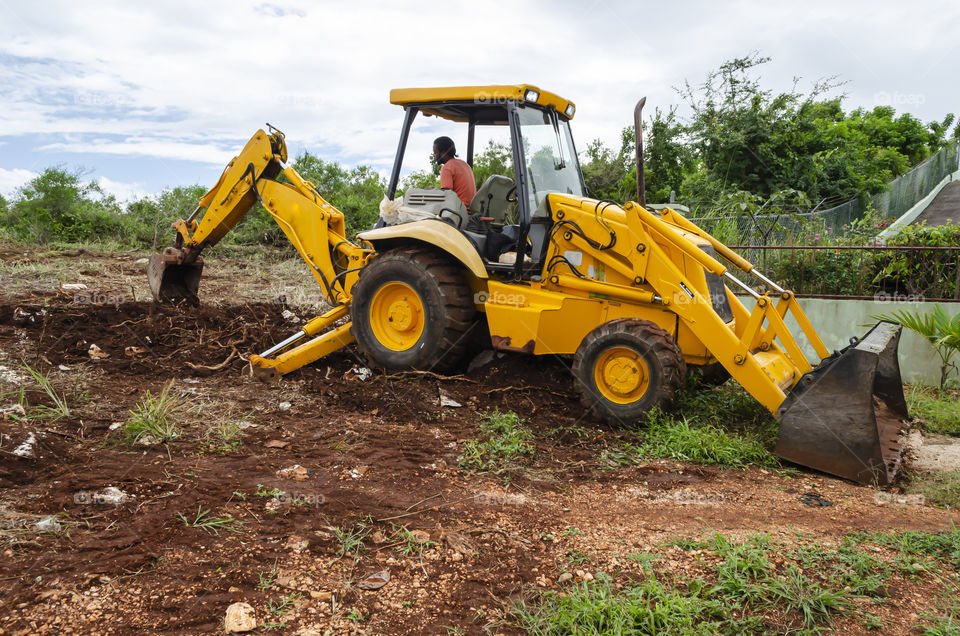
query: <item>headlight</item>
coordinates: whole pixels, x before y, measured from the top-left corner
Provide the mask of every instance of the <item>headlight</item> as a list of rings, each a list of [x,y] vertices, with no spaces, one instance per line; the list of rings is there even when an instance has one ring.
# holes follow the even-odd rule
[[[537,102],[540,96],[539,91],[532,89],[528,89],[525,91],[524,98],[525,100],[531,102]]]
[[[569,118],[572,118],[574,114],[575,110],[575,106],[571,103],[566,106],[566,107],[564,111],[565,115]]]

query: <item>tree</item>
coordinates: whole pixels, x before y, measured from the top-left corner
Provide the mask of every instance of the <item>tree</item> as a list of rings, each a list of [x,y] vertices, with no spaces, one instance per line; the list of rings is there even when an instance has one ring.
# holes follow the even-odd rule
[[[631,174],[629,164],[621,152],[617,154],[605,146],[598,138],[587,145],[581,167],[588,196],[598,199],[622,202],[634,196],[636,191],[635,180],[631,181]]]
[[[294,162],[293,167],[306,179],[312,182],[323,197],[343,213],[345,217],[348,237],[351,238],[358,232],[370,229],[379,218],[379,204],[386,189],[386,183],[382,177],[370,167],[361,165],[351,170],[346,169],[336,162],[327,162],[305,151]]]
[[[863,194],[875,194],[886,189],[887,183],[940,148],[952,117],[925,125],[907,112],[898,116],[891,106],[878,106],[871,110],[857,109],[845,115],[841,105],[842,97],[826,96],[841,84],[831,77],[815,81],[807,94],[797,90],[797,79],[792,90],[776,94],[762,88],[757,69],[770,60],[755,53],[725,62],[696,88],[687,83],[678,91],[694,112],[686,130],[697,164],[686,175],[682,188],[684,200],[708,200],[711,204],[731,192],[745,190],[765,197],[782,188],[804,191],[811,200],[829,205]]]
[[[947,135],[950,126],[953,122],[955,118],[954,113],[948,113],[941,122],[934,121],[927,124],[930,131],[930,137],[929,144],[931,151],[936,151],[943,147],[947,142]],[[958,132],[960,132],[960,123],[954,131],[954,138],[956,138]]]
[[[686,128],[677,120],[675,107],[671,107],[665,115],[659,108],[655,108],[653,116],[644,130],[644,159],[646,198],[649,203],[669,203],[671,191],[679,193],[685,174],[691,171],[696,163],[690,149],[681,141]],[[625,145],[633,143],[633,127],[624,130],[621,152],[623,154]]]
[[[501,175],[514,179],[513,159],[511,147],[505,144],[490,140],[482,152],[475,154],[473,162],[473,172],[478,188],[492,175]]]
[[[199,185],[181,186],[163,191],[158,197],[146,197],[127,204],[125,216],[133,227],[131,240],[136,243],[148,245],[155,250],[162,244],[166,243],[173,234],[172,223],[178,219],[185,219],[194,211],[200,198],[206,191],[205,187]]]
[[[81,173],[68,171],[62,167],[48,168],[20,189],[5,215],[4,224],[9,227],[16,238],[26,241],[41,243],[56,241],[76,242],[116,238],[124,230],[119,208],[114,197],[104,194],[95,182],[81,183]]]

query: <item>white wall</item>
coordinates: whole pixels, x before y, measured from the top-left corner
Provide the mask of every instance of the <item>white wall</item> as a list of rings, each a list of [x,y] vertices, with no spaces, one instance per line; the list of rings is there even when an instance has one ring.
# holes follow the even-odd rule
[[[935,303],[923,302],[885,301],[800,298],[799,302],[814,328],[829,349],[839,349],[847,345],[851,337],[864,335],[876,321],[868,317],[873,314],[889,314],[896,309],[925,313],[932,311]],[[906,382],[938,386],[940,378],[939,358],[926,340],[908,329],[904,329],[900,340],[899,359],[902,379]],[[791,314],[785,322],[797,339],[802,350],[814,364],[818,361],[813,349],[803,336],[800,328]],[[950,315],[960,314],[960,303],[941,303]],[[753,309],[753,299],[740,297],[747,309]]]

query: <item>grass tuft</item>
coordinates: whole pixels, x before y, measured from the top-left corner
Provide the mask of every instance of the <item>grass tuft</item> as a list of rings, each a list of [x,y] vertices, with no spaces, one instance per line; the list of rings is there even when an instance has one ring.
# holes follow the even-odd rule
[[[231,413],[216,419],[205,432],[203,445],[206,449],[212,452],[222,453],[233,452],[237,450],[242,446],[245,433],[242,425],[248,416],[238,417]]]
[[[960,395],[957,391],[941,390],[931,387],[912,385],[907,391],[905,395],[910,413],[921,421],[924,429],[930,432],[955,437],[960,437]]]
[[[662,633],[695,634],[719,633],[722,622],[723,606],[719,602],[705,598],[698,590],[686,592],[666,586],[652,576],[639,585],[618,590],[607,576],[601,576],[596,581],[577,584],[561,592],[547,592],[542,594],[539,603],[534,604],[522,598],[513,605],[512,612],[521,628],[533,635],[577,634],[581,636],[616,634],[657,634]]]
[[[828,589],[806,576],[796,566],[791,566],[784,575],[770,579],[764,587],[764,591],[767,596],[767,602],[774,606],[780,606],[788,611],[797,612],[802,616],[804,626],[812,627],[822,623],[830,624],[832,614],[845,612],[852,605],[842,592]]]
[[[175,413],[185,405],[185,399],[173,390],[174,381],[172,380],[165,384],[159,395],[155,396],[148,390],[142,399],[131,412],[131,416],[122,427],[126,442],[133,444],[149,438],[157,442],[165,442],[173,440],[180,436],[180,429],[174,417]]]
[[[946,472],[936,472],[910,476],[910,483],[907,489],[910,494],[923,494],[925,503],[946,508],[960,509],[960,471],[948,471]]]
[[[342,527],[336,527],[332,528],[335,538],[340,545],[340,549],[339,553],[340,557],[353,553],[355,558],[359,558],[360,549],[363,549],[365,540],[372,531],[372,519],[368,516],[362,518],[352,525],[346,525]]]
[[[400,525],[391,524],[393,529],[393,535],[390,541],[399,543],[394,550],[406,556],[413,556],[422,557],[424,550],[429,549],[435,546],[436,542],[428,539],[422,540],[417,537],[414,533],[404,526]]]
[[[71,413],[65,397],[57,392],[54,388],[48,374],[43,373],[40,369],[35,369],[24,362],[22,366],[31,376],[36,383],[52,402],[53,406],[40,405],[36,406],[34,411],[37,416],[41,417],[66,418],[70,417]]]
[[[727,432],[710,423],[698,424],[689,419],[675,420],[658,410],[651,414],[647,429],[643,431],[641,443],[632,449],[639,455],[648,458],[663,458],[681,461],[737,467],[744,467],[748,465],[775,466],[776,461],[771,453],[757,440],[750,437]]]
[[[213,517],[211,511],[198,506],[197,514],[188,517],[182,513],[178,512],[177,516],[186,527],[198,528],[219,536],[220,530],[236,533],[242,533],[241,529],[235,527],[241,523],[235,519],[228,517]]]
[[[522,419],[513,412],[501,412],[497,408],[483,419],[480,428],[487,438],[481,441],[471,440],[466,443],[458,464],[463,468],[470,470],[501,472],[511,467],[518,458],[525,455],[532,455],[534,451],[531,432],[525,427]]]

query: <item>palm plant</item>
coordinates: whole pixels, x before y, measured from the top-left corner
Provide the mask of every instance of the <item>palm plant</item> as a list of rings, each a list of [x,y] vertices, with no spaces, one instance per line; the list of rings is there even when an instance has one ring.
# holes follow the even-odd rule
[[[917,333],[930,342],[941,362],[941,368],[940,389],[945,388],[946,382],[951,370],[956,371],[958,367],[956,363],[952,361],[954,355],[960,352],[960,314],[951,317],[940,304],[935,304],[932,312],[922,314],[918,311],[913,312],[901,309],[892,311],[889,315],[872,315],[871,319],[892,320]]]

